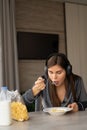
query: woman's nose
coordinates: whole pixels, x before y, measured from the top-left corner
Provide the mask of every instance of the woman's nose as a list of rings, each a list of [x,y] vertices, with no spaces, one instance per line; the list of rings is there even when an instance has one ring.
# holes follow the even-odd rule
[[[55,78],[56,80],[57,76],[54,72],[53,77],[54,80]]]

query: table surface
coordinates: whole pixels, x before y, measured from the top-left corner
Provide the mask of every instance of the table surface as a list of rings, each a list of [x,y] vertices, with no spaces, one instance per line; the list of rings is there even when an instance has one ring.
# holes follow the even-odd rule
[[[41,111],[37,112],[31,112],[29,113],[30,119],[27,121],[21,122],[13,121],[11,125],[9,126],[0,126],[0,130],[87,130],[87,111],[80,111],[75,113],[71,112],[65,114],[60,116],[53,116],[48,114]]]

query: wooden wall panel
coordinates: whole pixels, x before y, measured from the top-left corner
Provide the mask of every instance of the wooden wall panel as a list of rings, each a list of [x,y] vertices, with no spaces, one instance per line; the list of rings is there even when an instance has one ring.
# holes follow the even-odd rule
[[[16,26],[18,30],[22,29],[26,31],[26,30],[31,31],[29,30],[34,30],[50,32],[54,33],[61,32],[59,33],[64,32],[64,19],[63,4],[61,3],[49,1],[39,0],[38,1],[34,0],[30,1],[26,0],[16,0]]]

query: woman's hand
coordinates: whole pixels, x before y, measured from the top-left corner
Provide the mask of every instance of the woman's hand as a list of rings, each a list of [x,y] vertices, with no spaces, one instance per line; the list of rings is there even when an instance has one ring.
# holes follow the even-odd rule
[[[68,105],[68,107],[74,109],[71,111],[76,112],[78,111],[78,106],[76,102],[73,103]]]
[[[35,97],[40,91],[42,91],[44,88],[45,90],[45,86],[44,79],[42,77],[39,77],[35,83],[35,84],[32,89],[32,91]]]

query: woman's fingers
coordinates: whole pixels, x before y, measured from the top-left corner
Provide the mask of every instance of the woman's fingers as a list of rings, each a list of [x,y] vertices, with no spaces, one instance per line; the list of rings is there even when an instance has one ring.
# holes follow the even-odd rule
[[[36,80],[38,81],[35,81],[35,85],[36,84],[44,82],[44,79],[42,77],[40,77]]]
[[[45,85],[44,80],[43,78],[39,77],[35,83],[35,84],[32,89],[34,96],[35,96],[41,91],[44,89],[45,89]]]
[[[68,107],[73,109],[74,112],[77,112],[78,111],[78,107],[77,103],[71,103],[73,104],[69,104]]]

